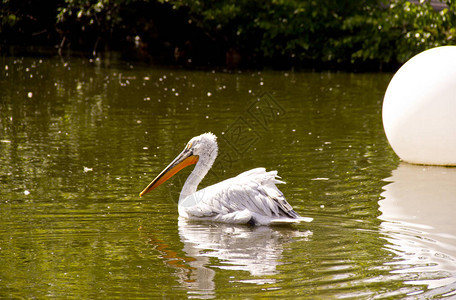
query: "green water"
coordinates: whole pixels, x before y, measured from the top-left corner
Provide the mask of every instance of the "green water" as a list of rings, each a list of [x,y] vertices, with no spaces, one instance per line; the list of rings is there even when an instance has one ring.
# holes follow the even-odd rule
[[[456,225],[451,215],[451,203],[456,203],[454,194],[429,196],[432,201],[455,200],[436,206],[437,219],[448,218],[446,229],[413,219],[388,217],[383,208],[402,181],[401,172],[410,167],[401,163],[389,146],[383,131],[381,120],[382,96],[393,74],[350,74],[342,73],[193,71],[132,65],[122,62],[95,61],[73,58],[20,58],[2,57],[0,68],[0,298],[114,299],[151,298],[218,298],[299,297],[308,299],[355,298],[451,297],[456,292]],[[291,227],[253,227],[206,223],[189,223],[178,219],[177,204],[180,189],[191,169],[186,169],[145,197],[139,198],[139,193],[183,148],[190,138],[210,130],[219,137],[219,158],[202,185],[208,185],[255,167],[277,170],[287,184],[279,187],[299,214],[315,218],[313,222]],[[413,182],[405,188],[405,195],[416,190]],[[438,173],[454,173],[452,169],[436,169]],[[412,174],[423,171],[411,169]]]

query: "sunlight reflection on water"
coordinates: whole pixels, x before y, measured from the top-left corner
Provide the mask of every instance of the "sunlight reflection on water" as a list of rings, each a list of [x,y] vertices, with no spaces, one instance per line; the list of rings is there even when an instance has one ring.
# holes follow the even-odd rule
[[[312,298],[402,298],[407,296],[450,297],[455,293],[456,226],[452,214],[455,210],[454,169],[417,167],[400,164],[385,137],[381,121],[382,97],[392,74],[361,74],[298,72],[220,72],[183,70],[130,65],[123,62],[100,63],[74,58],[5,58],[0,79],[0,286],[0,298],[45,298],[51,294],[56,298],[219,298],[242,295],[247,298],[297,296]],[[299,214],[315,218],[313,222],[291,228],[257,228],[207,223],[184,223],[178,220],[177,199],[190,169],[184,171],[143,199],[137,194],[182,150],[189,138],[210,130],[219,136],[220,156],[201,188],[256,167],[277,170],[287,184],[279,187]],[[272,103],[275,114],[265,114]],[[237,140],[234,132],[246,133]]]

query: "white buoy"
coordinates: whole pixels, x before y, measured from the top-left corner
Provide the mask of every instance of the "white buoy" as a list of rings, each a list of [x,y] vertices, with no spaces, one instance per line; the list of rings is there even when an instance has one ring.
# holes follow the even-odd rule
[[[390,144],[397,155],[403,160],[410,163],[419,164],[456,166],[456,46],[445,46],[427,50],[413,57],[400,68],[392,79],[385,94],[383,105],[383,123],[386,135]]]

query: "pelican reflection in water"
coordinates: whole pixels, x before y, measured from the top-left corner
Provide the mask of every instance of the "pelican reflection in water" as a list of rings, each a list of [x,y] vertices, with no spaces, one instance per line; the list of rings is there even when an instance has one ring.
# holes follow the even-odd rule
[[[146,194],[163,183],[185,167],[190,165],[197,164],[183,186],[179,199],[178,206],[179,216],[194,220],[208,220],[226,223],[261,225],[307,222],[312,222],[312,218],[302,217],[295,212],[276,185],[283,182],[278,179],[277,171],[268,172],[263,168],[256,168],[198,191],[197,186],[212,167],[218,152],[218,148],[215,135],[211,133],[205,133],[190,140],[183,151],[140,193],[140,197]]]
[[[236,224],[216,223],[209,226],[204,222],[193,221],[180,217],[177,224],[180,243],[175,241],[174,231],[170,232],[157,231],[154,227],[144,231],[147,235],[149,243],[154,246],[150,248],[154,255],[158,252],[162,258],[163,263],[175,270],[174,274],[179,284],[187,290],[188,295],[192,298],[205,299],[216,298],[216,291],[218,286],[236,285],[240,282],[261,285],[277,283],[282,277],[276,276],[284,271],[279,266],[296,262],[293,258],[295,249],[299,252],[309,248],[305,245],[312,240],[313,233],[308,230],[302,231],[291,227],[253,226],[244,226]],[[231,270],[230,276],[217,276],[218,270]]]

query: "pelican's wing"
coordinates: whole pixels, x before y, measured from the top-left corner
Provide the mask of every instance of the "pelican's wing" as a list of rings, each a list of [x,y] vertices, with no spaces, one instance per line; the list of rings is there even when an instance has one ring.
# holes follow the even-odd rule
[[[186,212],[190,217],[203,218],[216,218],[232,214],[242,219],[237,213],[244,212],[242,216],[249,219],[253,216],[260,216],[272,219],[283,217],[287,218],[296,219],[300,217],[293,209],[276,186],[277,183],[285,183],[277,179],[277,171],[266,172],[265,168],[257,168],[243,173],[233,178],[229,179],[208,187],[197,192],[194,196],[197,197],[196,205],[185,208]]]
[[[292,218],[298,218],[299,216],[293,209],[291,205],[287,202],[282,192],[277,188],[276,184],[284,184],[286,183],[278,179],[277,171],[266,172],[265,168],[256,168],[241,174],[234,178],[239,178],[242,186],[242,182],[247,181],[252,183],[248,186],[252,189],[252,193],[247,193],[250,201],[242,201],[247,206],[257,205],[259,213],[268,215],[285,216]],[[250,197],[255,194],[254,198]]]

